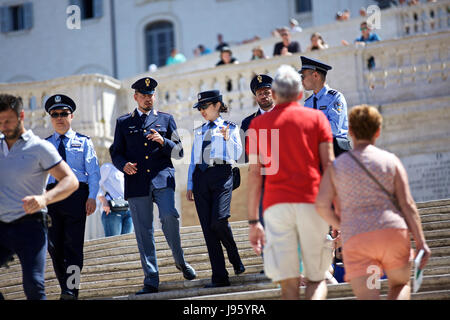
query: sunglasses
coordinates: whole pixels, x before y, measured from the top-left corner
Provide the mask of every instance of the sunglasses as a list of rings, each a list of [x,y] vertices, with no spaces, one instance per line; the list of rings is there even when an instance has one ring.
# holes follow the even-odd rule
[[[199,111],[200,110],[204,110],[208,108],[211,104],[214,104],[210,102],[211,103],[209,103],[202,105],[198,106]]]
[[[55,119],[60,117],[65,118],[67,117],[72,113],[68,112],[63,112],[59,113],[55,112],[50,115],[50,117]]]

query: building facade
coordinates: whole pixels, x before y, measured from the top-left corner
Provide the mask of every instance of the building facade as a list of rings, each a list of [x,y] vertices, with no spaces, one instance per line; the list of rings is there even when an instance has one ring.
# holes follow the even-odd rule
[[[163,66],[172,48],[176,48],[188,58],[193,58],[193,51],[200,43],[214,51],[217,44],[217,34],[222,34],[225,41],[232,46],[257,37],[262,39],[270,37],[273,30],[281,26],[288,26],[290,17],[298,19],[302,28],[334,22],[337,11],[349,8],[353,15],[358,15],[359,8],[376,2],[371,0],[233,0],[35,0],[0,0],[0,81],[9,83],[31,81],[39,81],[72,75],[96,73],[108,75],[121,80],[146,71],[151,64]]]

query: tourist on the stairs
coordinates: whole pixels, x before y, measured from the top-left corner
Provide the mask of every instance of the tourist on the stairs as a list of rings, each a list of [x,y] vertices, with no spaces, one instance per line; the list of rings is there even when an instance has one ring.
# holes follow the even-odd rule
[[[240,257],[228,220],[230,216],[230,205],[232,196],[233,184],[232,164],[241,156],[242,148],[238,126],[232,122],[222,119],[219,113],[228,111],[222,100],[222,96],[218,90],[200,92],[198,96],[198,102],[194,105],[207,122],[194,130],[194,141],[191,156],[191,161],[188,172],[188,183],[186,197],[188,201],[195,201],[195,204],[207,247],[212,269],[211,283],[205,286],[209,288],[229,286],[230,284],[223,251],[221,244],[225,247],[230,262],[233,266],[236,275],[243,273],[245,269]]]
[[[9,261],[12,255],[17,253],[21,266],[24,292],[28,300],[45,300],[45,272],[47,245],[47,238],[49,223],[46,206],[66,198],[78,188],[78,181],[75,175],[67,164],[58,153],[55,147],[48,142],[39,138],[30,130],[24,129],[24,114],[22,98],[3,94],[0,97],[0,130],[3,134],[0,139],[0,266]],[[45,191],[45,186],[49,173],[59,181],[58,185],[50,191]]]
[[[60,299],[73,300],[78,299],[79,289],[79,281],[72,281],[71,279],[78,280],[83,266],[83,253],[86,217],[95,212],[96,206],[96,199],[99,188],[100,173],[98,161],[92,140],[87,136],[74,131],[71,126],[76,108],[76,104],[69,96],[58,94],[48,98],[45,104],[45,109],[50,115],[52,125],[55,131],[52,135],[45,139],[53,144],[75,174],[79,182],[79,188],[68,198],[48,206],[48,212],[52,219],[53,226],[49,230],[49,239],[48,250],[53,262],[53,267],[61,289]],[[57,177],[50,176],[45,189],[50,190],[59,184]]]
[[[124,198],[124,174],[120,171],[111,163],[104,163],[100,168],[101,179],[99,183],[100,187],[98,197],[102,204],[101,219],[105,234],[105,237],[126,234],[133,232],[133,225],[128,203]],[[111,144],[110,150],[113,146]]]
[[[281,284],[282,299],[299,299],[300,271],[300,258],[298,254],[299,242],[304,268],[304,275],[307,280],[306,299],[325,299],[327,292],[326,280],[332,257],[332,242],[326,240],[329,226],[316,212],[314,205],[321,177],[320,167],[326,168],[333,159],[332,134],[329,122],[323,112],[302,106],[297,102],[303,94],[300,75],[292,67],[283,65],[277,71],[272,84],[272,94],[275,104],[273,110],[257,117],[252,120],[247,145],[250,167],[248,179],[248,217],[250,226],[249,239],[256,253],[260,254],[264,245],[264,264],[265,274],[274,281]],[[265,174],[263,203],[265,230],[258,218],[258,208],[262,184],[262,166]]]
[[[379,299],[379,286],[373,281],[374,277],[379,279],[384,271],[387,275],[389,290],[387,299],[410,299],[410,282],[412,254],[409,231],[413,235],[418,253],[422,248],[424,252],[420,268],[424,268],[430,256],[430,250],[427,245],[421,225],[421,220],[409,189],[407,173],[399,159],[393,154],[378,148],[374,144],[380,134],[382,118],[376,107],[362,105],[352,108],[349,117],[349,132],[354,144],[354,149],[339,156],[325,172],[320,187],[320,191],[316,201],[316,207],[319,213],[328,223],[341,232],[343,247],[343,259],[345,270],[345,279],[350,282],[354,293],[358,299]],[[336,212],[331,209],[332,202],[336,199]]]
[[[138,79],[130,88],[135,89],[134,98],[138,105],[134,111],[122,116],[117,119],[113,146],[110,150],[113,163],[117,169],[125,173],[125,199],[128,200],[144,273],[144,287],[135,294],[144,294],[158,292],[159,284],[159,274],[154,237],[153,218],[153,202],[158,206],[162,230],[172,252],[176,268],[182,272],[185,279],[191,280],[196,277],[195,270],[186,262],[181,244],[179,220],[179,215],[175,205],[175,171],[171,158],[179,159],[184,156],[181,140],[177,133],[176,123],[172,115],[156,110],[155,101],[156,103],[155,91],[157,81],[149,77]]]

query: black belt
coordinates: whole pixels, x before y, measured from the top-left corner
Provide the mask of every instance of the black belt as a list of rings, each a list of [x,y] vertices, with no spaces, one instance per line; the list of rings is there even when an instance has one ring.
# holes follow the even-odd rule
[[[213,163],[208,165],[208,168],[223,166],[231,166],[231,164],[229,163],[221,163],[213,162]],[[200,166],[198,163],[197,166]]]
[[[89,186],[88,184],[83,182],[79,182],[79,188],[77,189],[82,190],[89,190]],[[47,184],[46,189],[47,191],[52,189],[58,184],[56,183],[50,183],[52,184]]]
[[[47,228],[51,226],[51,220],[50,216],[46,213],[45,213],[41,211],[31,214],[27,214],[19,218],[8,223],[2,222],[0,220],[0,224],[6,224],[10,225],[15,224],[19,224],[28,221],[35,221],[44,222],[47,224]]]

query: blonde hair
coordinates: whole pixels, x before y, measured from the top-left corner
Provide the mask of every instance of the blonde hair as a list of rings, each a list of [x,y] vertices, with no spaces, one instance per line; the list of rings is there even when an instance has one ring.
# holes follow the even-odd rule
[[[351,109],[349,116],[349,127],[353,134],[356,139],[361,140],[371,140],[374,136],[377,130],[381,127],[382,123],[382,117],[377,108],[364,104],[362,105],[358,105]]]

